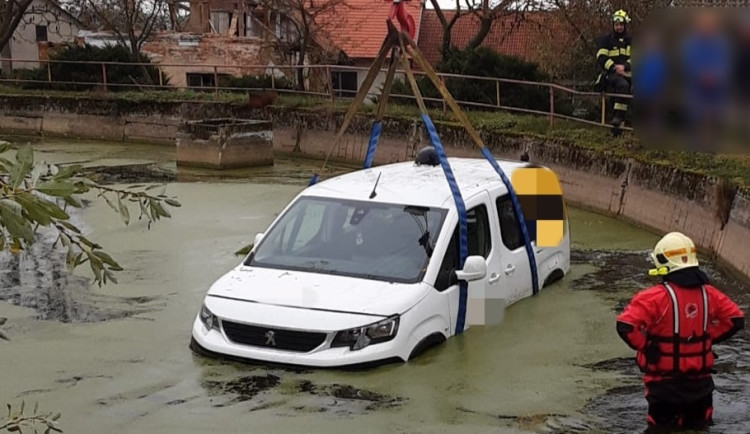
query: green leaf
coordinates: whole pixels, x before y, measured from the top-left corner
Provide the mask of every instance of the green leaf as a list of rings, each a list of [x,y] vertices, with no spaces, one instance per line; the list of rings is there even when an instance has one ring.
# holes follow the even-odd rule
[[[5,199],[0,199],[0,206],[2,206],[6,207],[12,212],[20,217],[22,216],[23,211],[23,207],[21,204],[14,201],[10,199],[4,198]]]
[[[148,217],[148,209],[147,211],[145,204],[146,206],[147,201],[145,198],[144,200],[140,200],[138,201],[140,208],[141,214],[142,216],[145,215]]]
[[[77,234],[79,234],[81,233],[79,229],[68,221],[59,221],[60,224],[69,230]]]
[[[82,206],[82,204],[76,200],[73,196],[66,196],[64,199],[66,203],[72,206],[77,208],[81,208]]]
[[[29,174],[32,169],[33,163],[33,151],[30,145],[26,145],[17,151],[16,156],[16,163],[11,167],[10,174],[10,185],[13,190],[15,190],[20,186],[23,181]]]
[[[75,185],[68,182],[57,180],[50,180],[39,184],[36,189],[41,192],[47,194],[51,196],[63,197],[67,197],[77,192],[78,190]]]
[[[103,262],[111,266],[115,267],[119,267],[119,264],[108,254],[102,251],[98,251],[93,253]]]
[[[121,198],[118,194],[118,202],[119,212],[122,217],[125,224],[126,226],[127,224],[128,226],[130,217],[128,208],[122,203]]]
[[[149,213],[149,218],[151,221],[155,221],[159,219],[159,215],[154,205],[154,201],[149,199],[148,202],[150,214]]]
[[[118,283],[117,279],[115,278],[114,274],[109,271],[107,271],[104,273],[108,276],[107,278],[116,284]],[[122,270],[118,270],[116,271],[120,271]],[[114,268],[111,269],[114,270]]]
[[[165,199],[165,202],[169,205],[175,207],[181,207],[181,203],[178,202],[178,201],[171,199]]]
[[[66,265],[68,269],[68,270],[71,274],[75,268],[77,264],[76,258],[77,260],[77,258],[72,246],[69,246],[68,251],[66,257]]]
[[[14,201],[7,199],[2,199],[0,202],[0,216],[2,219],[2,224],[13,238],[22,238],[29,242],[33,242],[34,235],[30,224],[22,215],[19,209],[21,205]]]
[[[161,203],[157,201],[153,201],[155,208],[160,215],[171,219],[171,215],[162,207]]]
[[[83,166],[81,165],[72,165],[58,168],[58,172],[53,176],[53,179],[58,180],[71,178],[72,177],[82,170]]]
[[[248,245],[235,252],[235,255],[238,256],[244,256],[248,254],[252,249],[254,245],[253,243],[252,243]]]
[[[99,196],[103,197],[108,206],[114,210],[116,212],[120,212],[118,208],[113,203],[106,195],[103,191]]]
[[[79,240],[80,242],[85,245],[92,249],[97,249],[102,247],[98,245],[98,244],[91,241],[87,238],[80,235]]]
[[[48,211],[43,207],[38,199],[33,195],[29,193],[22,193],[15,196],[15,200],[23,206],[29,218],[43,226],[48,226],[52,221]]]
[[[38,198],[40,204],[47,212],[50,216],[56,219],[64,220],[69,219],[69,215],[63,210],[55,203],[41,198]]]
[[[33,150],[31,146],[27,144],[21,147],[17,152],[15,156],[16,162],[26,164],[30,166],[34,164]]]
[[[92,271],[94,274],[94,281],[97,285],[97,286],[101,287],[103,282],[102,273],[103,269],[100,264],[99,264],[95,261],[89,261],[90,267]]]
[[[37,183],[41,176],[47,174],[49,171],[49,166],[43,162],[42,164],[38,164],[34,165],[31,171],[31,176],[30,183],[33,187]]]

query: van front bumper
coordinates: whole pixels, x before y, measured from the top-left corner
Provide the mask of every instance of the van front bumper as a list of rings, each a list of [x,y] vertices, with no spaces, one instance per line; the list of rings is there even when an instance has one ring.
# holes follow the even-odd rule
[[[326,368],[345,367],[380,363],[396,360],[405,361],[408,356],[408,351],[402,341],[408,341],[398,336],[405,330],[399,330],[398,334],[390,341],[370,345],[358,350],[352,350],[348,347],[329,347],[337,332],[327,332],[323,342],[310,351],[296,351],[276,349],[268,346],[264,343],[260,346],[237,343],[228,338],[222,320],[219,327],[208,330],[198,316],[193,324],[191,348],[200,354],[211,356],[221,355],[251,361],[258,361],[276,364]],[[268,330],[277,329],[269,325]],[[306,332],[301,329],[296,332]]]

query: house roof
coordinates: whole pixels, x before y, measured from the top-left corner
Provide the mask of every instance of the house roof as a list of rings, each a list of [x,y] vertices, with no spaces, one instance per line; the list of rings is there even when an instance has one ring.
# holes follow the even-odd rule
[[[550,41],[550,31],[558,33],[565,32],[560,22],[555,19],[553,13],[543,12],[525,12],[522,20],[515,16],[502,17],[494,22],[490,31],[482,45],[502,54],[517,56],[530,61],[541,61],[541,53],[540,49]],[[431,64],[435,64],[441,60],[442,56],[441,52],[443,32],[441,24],[435,11],[426,9],[423,13],[419,34],[418,45],[425,57]],[[459,17],[452,29],[451,45],[463,49],[477,32],[480,26],[480,21],[475,15],[468,13]],[[444,17],[449,21],[455,16],[456,11],[444,10]],[[564,42],[565,38],[557,38],[557,42]]]
[[[79,19],[71,14],[65,9],[60,6],[57,1],[51,0],[42,0],[38,3],[42,3],[48,6],[57,11],[64,17],[70,21],[71,23],[75,25],[81,29],[85,29],[86,27]],[[33,7],[29,9],[33,9]]]
[[[386,23],[392,3],[381,0],[346,0],[347,7],[337,9],[339,16],[328,24],[331,41],[345,52],[349,58],[358,59],[373,59],[377,56],[378,52],[387,33],[387,27]],[[417,0],[405,1],[408,12],[414,17],[416,28],[415,38],[419,37],[421,10],[421,2]]]

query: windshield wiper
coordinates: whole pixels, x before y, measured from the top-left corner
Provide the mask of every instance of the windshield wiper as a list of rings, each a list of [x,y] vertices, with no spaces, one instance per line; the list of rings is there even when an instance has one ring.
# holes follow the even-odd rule
[[[429,231],[425,231],[423,235],[418,240],[420,245],[424,247],[425,250],[428,257],[432,257],[431,256],[433,252],[433,248],[430,243],[429,239],[430,235]]]
[[[419,245],[423,247],[428,257],[431,257],[433,251],[433,247],[430,242],[430,236],[427,213],[430,208],[415,206],[405,206],[403,210],[412,216],[419,227],[420,231],[422,234],[418,240]],[[422,224],[418,217],[424,218],[424,227]]]

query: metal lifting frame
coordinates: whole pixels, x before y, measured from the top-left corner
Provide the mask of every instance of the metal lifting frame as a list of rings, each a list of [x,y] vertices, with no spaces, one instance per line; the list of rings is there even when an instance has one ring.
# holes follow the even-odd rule
[[[467,131],[476,145],[480,148],[480,152],[496,171],[509,192],[522,234],[530,266],[534,296],[539,292],[538,276],[535,256],[519,201],[510,181],[504,173],[478,134],[459,107],[430,64],[424,58],[421,52],[410,36],[396,29],[391,20],[387,20],[388,32],[378,54],[357,94],[346,112],[341,126],[326,157],[323,168],[351,122],[352,118],[370,90],[389,52],[391,56],[383,91],[379,101],[364,163],[364,169],[372,167],[375,150],[378,143],[384,116],[397,64],[397,57],[401,64],[421,112],[421,118],[429,135],[431,143],[435,149],[450,188],[457,209],[459,220],[459,269],[463,268],[468,252],[466,207],[436,129],[429,115],[408,60],[407,53],[416,61],[441,94],[458,120]],[[468,294],[467,281],[460,281],[459,311],[455,331],[456,335],[462,333],[464,329]],[[314,174],[309,185],[315,184],[318,179],[318,174]]]

